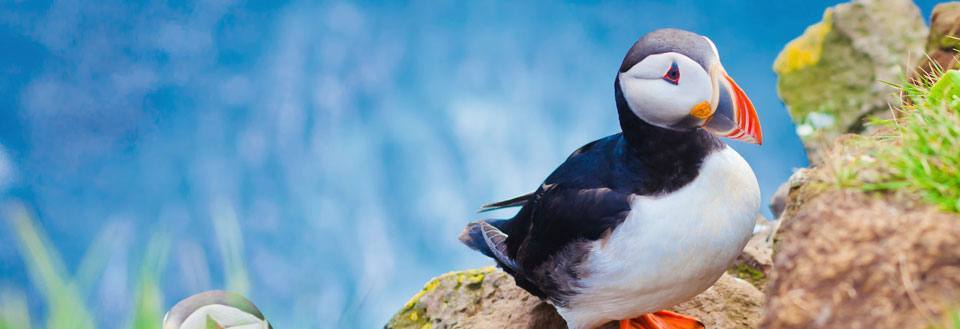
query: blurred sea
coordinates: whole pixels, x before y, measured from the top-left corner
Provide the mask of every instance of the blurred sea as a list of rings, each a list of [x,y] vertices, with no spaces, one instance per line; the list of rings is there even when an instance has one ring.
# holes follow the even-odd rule
[[[806,166],[804,151],[776,94],[772,62],[782,46],[820,18],[824,8],[835,1],[732,1],[578,2],[570,3],[449,1],[445,2],[89,1],[0,2],[0,203],[0,294],[24,296],[35,325],[43,324],[50,306],[30,275],[25,257],[36,257],[21,242],[25,215],[34,218],[47,246],[63,259],[59,274],[87,283],[78,294],[100,328],[129,328],[144,273],[157,281],[163,309],[193,293],[218,287],[246,291],[278,328],[377,328],[431,277],[452,270],[488,265],[492,262],[460,245],[455,237],[480,204],[532,191],[575,147],[618,131],[612,84],[623,55],[639,35],[659,27],[679,27],[706,34],[718,45],[725,67],[754,101],[764,129],[764,146],[732,144],[754,166],[765,200],[798,167]],[[920,5],[927,16],[934,2],[925,1]]]

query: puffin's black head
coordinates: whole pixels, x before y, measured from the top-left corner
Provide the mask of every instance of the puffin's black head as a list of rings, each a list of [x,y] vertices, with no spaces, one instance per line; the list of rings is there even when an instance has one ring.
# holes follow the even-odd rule
[[[618,101],[621,112],[627,110],[641,120],[651,125],[678,131],[690,131],[702,127],[718,135],[752,143],[761,144],[762,136],[756,112],[749,98],[727,74],[722,66],[715,46],[711,40],[696,33],[675,29],[661,29],[646,34],[633,45],[625,57],[618,73],[616,84]]]

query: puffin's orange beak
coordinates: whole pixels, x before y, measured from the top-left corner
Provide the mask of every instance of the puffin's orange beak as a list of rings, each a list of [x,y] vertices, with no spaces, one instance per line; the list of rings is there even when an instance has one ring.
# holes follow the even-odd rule
[[[744,92],[721,67],[717,72],[719,76],[716,88],[717,93],[716,108],[713,114],[705,120],[703,127],[716,135],[754,144],[762,144],[762,132],[756,111],[751,101]]]

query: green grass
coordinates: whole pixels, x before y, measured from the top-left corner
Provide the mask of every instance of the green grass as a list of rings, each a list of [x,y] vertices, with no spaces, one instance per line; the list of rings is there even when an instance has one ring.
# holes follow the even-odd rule
[[[11,288],[5,288],[0,293],[0,329],[30,329],[31,327],[29,310],[26,304],[26,298],[21,291]]]
[[[249,289],[249,279],[245,267],[245,263],[243,255],[243,243],[240,226],[233,208],[227,203],[223,201],[219,201],[214,204],[211,216],[224,270],[227,290],[236,292],[242,295],[246,295]]]
[[[33,317],[28,308],[27,298],[22,289],[11,287],[0,287],[0,329],[29,329],[34,327],[34,321],[44,323],[37,328],[58,329],[97,329],[96,319],[86,303],[87,298],[104,271],[113,249],[118,247],[115,243],[115,236],[120,233],[117,225],[108,225],[96,236],[80,261],[75,272],[68,271],[60,254],[31,216],[26,208],[19,204],[12,204],[0,213],[16,234],[16,243],[24,262],[25,268],[31,282],[40,294],[41,301],[46,307],[47,313],[41,317]],[[160,286],[161,276],[165,269],[172,240],[161,230],[154,230],[142,253],[132,263],[139,264],[134,288],[133,309],[126,319],[101,319],[101,323],[119,321],[130,329],[160,329],[165,309],[165,300]],[[227,290],[244,293],[250,288],[242,252],[243,244],[240,225],[228,204],[214,208],[214,226],[226,278]]]
[[[957,311],[950,312],[952,313],[948,316],[948,322],[950,326],[946,328],[956,329],[960,329],[960,310],[957,310]]]
[[[926,202],[949,212],[960,213],[960,71],[952,70],[921,77],[899,86],[902,92],[902,103],[895,111],[894,119],[882,120],[874,119],[867,125],[876,128],[873,134],[847,136],[838,140],[827,153],[818,182],[826,183],[828,187],[840,189],[857,189],[870,192],[881,191],[920,197]]]
[[[30,279],[42,294],[47,306],[48,310],[45,320],[46,328],[64,328],[91,329],[95,328],[93,318],[86,306],[80,290],[75,281],[67,275],[62,259],[30,217],[25,209],[21,206],[13,206],[10,211],[10,220],[17,235],[20,248]],[[2,322],[7,322],[6,316]]]
[[[163,296],[159,284],[161,275],[165,266],[169,249],[169,239],[160,234],[155,234],[148,243],[140,266],[134,313],[131,327],[137,329],[160,329],[164,314],[163,305]]]
[[[924,77],[913,83],[904,84],[903,90],[905,101],[897,119],[887,122],[893,129],[893,147],[886,147],[877,165],[886,167],[890,175],[882,181],[864,185],[865,188],[875,190],[895,190],[905,188],[917,192],[928,202],[939,206],[946,211],[960,212],[960,71],[952,70],[944,72],[936,81],[930,77]]]
[[[936,322],[932,324],[929,328],[934,329],[960,329],[960,309],[953,309],[942,316],[941,322]]]

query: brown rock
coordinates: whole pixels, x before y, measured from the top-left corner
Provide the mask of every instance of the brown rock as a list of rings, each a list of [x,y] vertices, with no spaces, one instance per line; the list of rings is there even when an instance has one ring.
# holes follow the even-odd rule
[[[708,329],[739,328],[756,328],[762,316],[761,312],[763,305],[763,294],[755,287],[746,281],[735,278],[725,273],[715,285],[691,300],[674,307],[675,311],[696,317],[702,321]]]
[[[913,73],[912,78],[915,78],[920,75],[934,75],[941,70],[945,70],[957,68],[957,62],[958,48],[960,48],[960,32],[960,2],[949,2],[939,4],[935,7],[932,13],[930,31],[927,39],[926,52],[928,57],[922,58],[920,63]]]
[[[561,329],[566,328],[565,323],[552,306],[541,301],[515,285],[511,276],[493,267],[449,273],[433,279],[396,314],[385,327],[390,329],[455,328],[486,328]],[[763,293],[744,281],[725,274],[713,287],[689,301],[679,305],[673,310],[700,318],[708,328],[753,328],[759,320]],[[616,323],[611,323],[603,328],[616,328]]]
[[[766,290],[767,300],[762,328],[925,328],[942,319],[943,309],[960,298],[960,218],[953,214],[946,214],[924,204],[898,196],[868,195],[862,192],[826,190],[810,197],[785,219],[778,233],[780,239],[770,283]]]
[[[758,215],[754,236],[748,242],[743,251],[734,262],[728,272],[739,278],[744,280],[752,284],[759,289],[763,289],[772,268],[772,253],[773,231],[777,222],[771,222],[762,216]]]
[[[781,184],[772,196],[771,201],[769,207],[775,219],[779,219],[786,207],[788,194],[790,190],[790,182],[786,182]]]
[[[426,284],[424,289],[410,300],[390,321],[385,328],[396,329],[422,329],[426,324],[435,329],[456,328],[565,328],[565,322],[556,313],[550,305],[546,304],[515,285],[513,278],[500,270],[489,267],[480,269],[448,273],[435,278]]]

